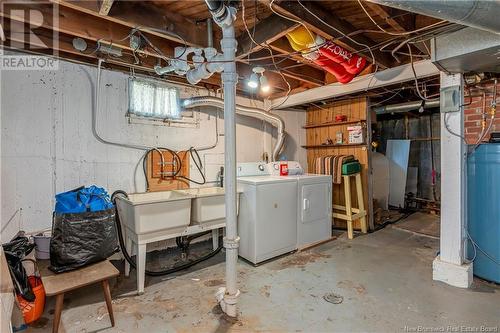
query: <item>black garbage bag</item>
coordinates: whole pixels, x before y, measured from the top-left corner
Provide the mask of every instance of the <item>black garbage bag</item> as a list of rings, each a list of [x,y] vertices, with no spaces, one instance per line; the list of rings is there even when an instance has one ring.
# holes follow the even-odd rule
[[[115,207],[109,209],[95,212],[74,213],[64,214],[54,214],[52,230],[52,236],[50,244],[50,258],[51,264],[49,267],[54,273],[60,273],[76,269],[89,264],[104,260],[119,250],[117,243],[117,235],[115,221]]]
[[[35,300],[35,296],[28,281],[28,277],[22,262],[27,255],[29,255],[36,245],[30,243],[27,237],[20,236],[13,239],[8,243],[2,245],[11,276],[17,294],[20,295],[29,302],[33,302]]]

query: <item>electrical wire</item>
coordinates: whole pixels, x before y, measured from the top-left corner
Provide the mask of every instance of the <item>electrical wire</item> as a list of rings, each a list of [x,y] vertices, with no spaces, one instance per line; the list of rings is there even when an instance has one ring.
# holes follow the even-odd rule
[[[422,95],[419,88],[418,83],[418,79],[414,65],[412,53],[410,44],[409,46],[408,44],[408,51],[409,49],[411,68],[414,76],[415,88],[417,93],[420,98],[424,101],[431,101],[432,99],[427,98]]]
[[[277,66],[277,63],[275,62],[274,55],[272,50],[268,45],[264,45],[257,42],[252,35],[249,30],[248,26],[246,22],[245,13],[245,1],[243,0],[242,3],[242,20],[246,31],[249,37],[253,43],[262,47],[266,48],[269,52],[275,69],[281,77],[283,81],[287,86],[286,98],[285,98],[283,102],[276,106],[271,109],[275,109],[281,105],[288,99],[291,92],[291,86],[289,82],[285,77],[281,71]],[[269,6],[272,7],[272,2],[275,0],[272,0]]]
[[[489,112],[491,112],[490,121],[488,126],[485,131],[484,127],[477,141],[474,146],[473,145],[471,149],[470,148],[469,155],[473,153],[474,153],[477,148],[482,142],[488,133],[490,133],[493,124],[495,120],[496,113],[496,109],[497,87],[497,79],[495,79],[494,83],[493,98],[491,104],[491,108],[493,109]],[[486,93],[484,91],[483,94],[483,114],[485,114]]]
[[[300,0],[297,0],[297,1],[301,7],[318,20],[325,25],[341,34],[343,37],[348,39],[352,42],[360,46],[362,46],[366,48],[369,52],[372,58],[372,64],[375,64],[377,67],[375,71],[376,72],[377,72],[378,66],[373,52],[369,46],[365,44],[359,42],[355,40],[348,35],[343,32],[335,27],[329,24],[319,17],[305,6],[304,6]],[[271,7],[271,5],[274,0],[273,0],[270,5]]]
[[[400,88],[399,90],[394,93],[394,94],[387,98],[381,101],[370,105],[371,107],[382,104],[386,102],[399,95],[400,96],[401,96],[400,93],[403,89],[404,88]]]
[[[476,253],[477,255],[476,248],[480,252],[487,258],[495,264],[500,266],[500,262],[495,259],[494,257],[489,254],[478,245],[471,236],[467,229],[466,233],[469,240],[473,246],[475,251],[474,257],[472,260],[473,262],[476,258]]]
[[[364,12],[373,23],[378,28],[383,32],[390,35],[397,36],[404,36],[423,31],[427,30],[435,26],[437,26],[444,23],[447,23],[447,21],[443,20],[429,25],[412,31],[398,32],[391,32],[386,30],[379,25],[373,18],[366,9],[362,3],[361,0],[357,0],[360,6]]]
[[[182,175],[179,175],[182,169],[182,160],[177,152],[168,148],[160,147],[150,149],[144,154],[142,159],[143,163],[143,171],[145,179],[146,185],[146,191],[149,191],[149,184],[147,168],[147,159],[149,155],[152,151],[157,151],[160,155],[161,159],[160,178],[161,180],[168,179],[180,179],[200,185],[206,184],[206,178],[203,172],[203,167],[201,159],[198,152],[194,147],[190,147],[189,150],[190,156],[197,169],[199,173],[202,178],[201,182]],[[178,168],[171,172],[171,175],[166,176],[163,170],[164,165],[165,165],[163,153],[162,151],[168,151],[172,156],[172,164]]]
[[[466,81],[465,83],[465,88],[467,89],[468,93],[467,98],[468,96],[469,100],[468,102],[461,105],[458,107],[462,108],[462,107],[471,105],[473,101],[472,100],[472,95],[470,86]]]
[[[466,144],[466,140],[465,137],[457,133],[456,133],[449,128],[448,121],[448,117],[450,113],[451,112],[446,112],[443,117],[443,121],[445,128],[450,134],[459,138]]]
[[[269,4],[269,7],[272,12],[277,15],[283,18],[296,23],[304,27],[309,34],[312,40],[315,40],[314,34],[311,33],[311,32],[305,23],[299,20],[296,20],[293,18],[283,15],[275,10],[273,7],[274,1],[276,0],[271,0]],[[300,1],[296,1],[299,2],[300,5]]]

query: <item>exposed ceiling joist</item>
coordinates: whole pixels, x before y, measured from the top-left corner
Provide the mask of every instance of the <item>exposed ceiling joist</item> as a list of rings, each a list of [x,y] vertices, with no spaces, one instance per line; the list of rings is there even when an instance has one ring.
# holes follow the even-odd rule
[[[46,54],[69,58],[74,58],[87,63],[95,64],[102,55],[91,51],[97,49],[97,43],[90,39],[84,39],[87,44],[87,52],[80,52],[74,48],[72,42],[73,36],[62,33],[59,33],[58,38],[57,49],[48,49],[46,45],[51,45],[54,34],[52,30],[45,28],[38,28],[36,31],[36,38],[30,38],[28,45],[24,35],[15,32],[22,31],[24,23],[16,21],[9,20],[7,25],[8,29],[6,30],[7,44],[9,47],[25,51],[33,51],[37,52],[42,51]],[[157,62],[157,59],[153,57],[142,58],[140,63],[136,64],[133,56],[129,53],[123,53],[121,57],[105,57],[105,63],[125,67],[127,72],[131,68],[145,72],[154,73],[154,66]],[[206,80],[202,83],[219,87],[221,83],[219,75],[215,75]],[[176,76],[173,74],[165,76],[171,78]]]
[[[358,30],[348,22],[341,19],[327,12],[315,2],[305,1],[299,4],[295,1],[274,1],[272,4],[274,9],[287,17],[291,17],[306,24],[308,28],[324,37],[331,39],[342,38],[343,34],[347,34]],[[337,42],[352,51],[360,50],[359,53],[371,61],[371,55],[369,51],[363,50],[365,47],[345,38]],[[377,50],[372,50],[376,61],[382,68],[389,68],[393,62],[384,53]],[[357,42],[371,47],[375,42],[363,35],[359,35],[351,38]],[[269,5],[270,0],[258,0]],[[307,8],[305,10],[302,5]]]
[[[369,8],[379,16],[384,19],[387,24],[396,32],[405,32],[406,30],[400,23],[393,18],[390,12],[391,8],[382,6],[378,4],[370,2],[364,2],[364,5]]]
[[[23,3],[23,8],[36,10],[43,14],[43,21],[40,27],[50,29],[62,33],[106,44],[112,44],[122,49],[132,51],[129,42],[126,38],[131,32],[131,28],[108,21],[104,21],[105,24],[97,18],[91,15],[73,10],[73,9],[63,7],[59,8],[59,16],[56,23],[53,20],[51,5],[32,3]],[[173,56],[173,47],[170,41],[145,33],[148,38],[153,43],[167,56]],[[11,11],[7,13],[0,12],[0,16],[6,17],[12,20],[21,22],[25,22],[26,18],[24,15],[15,16],[16,12]],[[156,53],[145,52],[149,56],[159,57]]]
[[[404,12],[403,11],[389,7],[386,7],[376,3],[368,2],[364,2],[364,5],[369,8],[379,16],[384,19],[387,24],[394,30],[391,31],[398,33],[405,32],[408,30],[415,30],[415,21],[414,23],[415,14],[411,13],[406,13],[407,18],[402,21],[401,16],[395,16],[395,12],[398,13]],[[413,44],[424,54],[430,55],[430,42],[420,42],[420,43]]]
[[[265,75],[274,91],[273,93],[284,91],[288,91],[288,85],[284,81],[280,74],[270,71],[266,71]],[[237,69],[239,77],[239,84],[246,86],[248,78],[252,75],[252,68],[253,67],[241,62],[237,62]],[[287,81],[292,89],[301,86],[301,81],[291,78],[287,78]],[[248,88],[243,88],[248,92],[250,92]]]
[[[412,69],[411,64],[406,64],[401,66],[391,68],[371,74],[360,76],[353,79],[350,83],[346,84],[335,83],[312,89],[285,97],[275,99],[271,101],[271,105],[283,109],[288,107],[311,103],[327,99],[330,99],[361,92],[373,89],[401,83],[414,79],[414,75]],[[418,78],[430,77],[439,74],[438,68],[429,60],[414,62],[414,67]]]
[[[64,7],[73,9],[87,14],[96,16],[114,23],[131,28],[135,28],[139,27],[144,31],[162,38],[171,40],[180,43],[186,43],[193,46],[205,46],[207,42],[207,32],[206,25],[194,22],[174,13],[166,12],[161,12],[158,10],[146,10],[140,2],[122,1],[115,3],[112,15],[103,16],[98,13],[100,9],[96,1],[84,1],[50,0]],[[143,14],[147,11],[147,15]]]
[[[258,44],[269,44],[285,35],[290,31],[297,27],[296,23],[278,16],[272,15],[258,23],[255,27],[250,29],[253,36],[253,41],[245,30],[238,38],[238,45],[237,58],[241,59],[245,57],[250,53],[257,51],[264,47]],[[257,42],[257,45],[253,42]]]
[[[102,0],[99,11],[99,14],[104,16],[108,15],[111,8],[113,6],[114,0]]]
[[[325,75],[325,71],[305,66],[304,64],[290,59],[285,59],[274,53],[276,68],[274,65],[272,59],[251,61],[251,66],[263,66],[266,70],[266,76],[270,73],[281,73],[289,79],[298,80],[316,87],[324,85]],[[254,53],[251,58],[270,57],[270,52],[274,51],[262,50],[261,51]],[[248,63],[246,58],[239,60],[242,62]]]
[[[33,3],[25,3],[24,8],[40,11],[43,14],[44,20],[40,27],[49,30],[54,30],[61,34],[74,37],[80,37],[87,41],[89,53],[93,53],[92,58],[96,58],[95,50],[98,42],[105,44],[111,44],[125,51],[129,56],[119,59],[113,59],[114,64],[122,62],[122,66],[127,66],[135,68],[142,67],[148,68],[151,73],[160,56],[152,51],[144,52],[147,57],[140,57],[141,64],[134,64],[135,60],[132,55],[132,50],[127,39],[123,39],[131,32],[128,27],[107,20],[101,21],[95,16],[66,7],[59,8],[59,16],[57,24],[52,21],[53,17],[51,13],[50,5],[46,5]],[[157,47],[168,57],[173,57],[173,50],[172,41],[160,38],[149,33],[144,33],[156,47]],[[275,86],[277,91],[285,91],[289,88],[283,81],[281,76],[273,72],[269,72],[268,77]],[[74,49],[70,41],[67,43],[62,43],[55,49],[63,54],[76,56],[81,53]],[[241,74],[245,77],[246,73],[251,73],[251,69],[249,65],[240,62],[237,66]],[[1,12],[0,16],[6,17],[12,21],[25,22],[26,18],[23,16],[15,16]],[[221,86],[220,80],[218,74],[210,79],[203,81],[214,85]],[[288,81],[292,87],[300,86],[300,81],[292,79]],[[240,91],[244,91],[246,86],[242,83]],[[85,30],[80,28],[85,26]],[[48,43],[50,39],[45,40]]]
[[[311,61],[305,58],[300,54],[296,53],[291,47],[284,37],[275,41],[269,45],[271,49],[282,54],[286,54],[292,59],[296,61],[300,62],[313,68],[315,68],[319,70],[324,71],[325,70]]]

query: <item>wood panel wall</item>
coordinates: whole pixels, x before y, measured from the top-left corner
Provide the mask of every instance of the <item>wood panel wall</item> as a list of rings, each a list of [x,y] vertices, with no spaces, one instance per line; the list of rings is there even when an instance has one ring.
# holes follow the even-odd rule
[[[153,151],[148,154],[146,161],[146,173],[149,186],[147,191],[151,191],[151,192],[172,190],[189,188],[189,184],[186,180],[169,177],[179,166],[173,164],[174,159],[172,154],[168,151],[162,150],[163,160],[163,166],[161,157],[159,151]],[[182,167],[178,175],[189,177],[189,151],[182,151],[177,152],[182,162]]]
[[[312,107],[307,112],[307,118],[305,126],[306,130],[306,141],[308,168],[308,172],[314,173],[314,165],[316,157],[328,155],[352,155],[361,163],[362,169],[362,177],[365,208],[369,211],[368,165],[369,161],[368,157],[369,151],[366,141],[367,133],[366,125],[368,105],[367,98],[362,97],[353,99],[341,101],[319,107]],[[363,125],[365,133],[365,143],[360,145],[348,145],[348,134],[347,127],[359,124]],[[343,184],[334,184],[332,196],[333,204],[341,205],[345,205],[345,198]],[[341,130],[343,134],[344,145],[323,145],[330,138],[335,144],[336,140],[336,133]],[[351,191],[353,194],[353,205],[358,206],[354,180],[351,180]],[[347,121],[342,123],[336,123],[334,118],[338,115],[347,115]],[[334,219],[334,225],[340,227],[345,227],[346,223],[342,220]],[[355,221],[354,227],[359,229],[359,221]]]

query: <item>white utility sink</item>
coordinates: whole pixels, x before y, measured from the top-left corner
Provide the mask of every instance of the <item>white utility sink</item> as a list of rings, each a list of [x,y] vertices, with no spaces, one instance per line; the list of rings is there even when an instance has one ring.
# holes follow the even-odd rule
[[[203,224],[218,220],[225,219],[225,198],[224,196],[225,192],[224,188],[218,187],[207,187],[203,188],[193,188],[182,190],[174,190],[177,192],[193,196],[191,208],[191,224]],[[239,200],[239,192],[238,194],[237,203]]]
[[[166,230],[172,231],[184,228],[190,224],[191,204],[192,195],[178,191],[162,191],[160,192],[154,192],[129,194],[127,198],[118,196],[116,202],[118,211],[121,222],[129,229],[133,232],[138,235]]]

